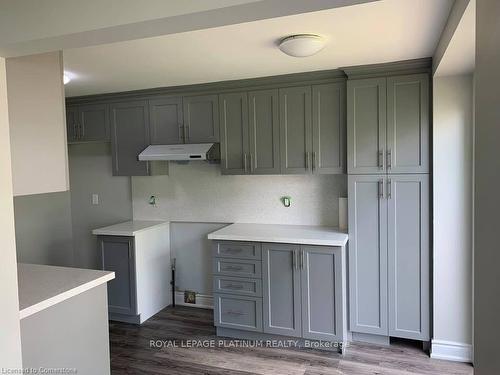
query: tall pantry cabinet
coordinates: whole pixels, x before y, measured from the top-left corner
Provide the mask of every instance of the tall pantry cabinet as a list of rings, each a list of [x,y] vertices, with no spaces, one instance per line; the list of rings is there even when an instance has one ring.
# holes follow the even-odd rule
[[[347,104],[349,224],[349,270],[350,330],[355,333],[404,338],[428,341],[430,336],[429,267],[429,208],[430,204],[429,117],[429,73],[417,73],[416,74],[373,76],[366,78],[349,77],[347,84]]]

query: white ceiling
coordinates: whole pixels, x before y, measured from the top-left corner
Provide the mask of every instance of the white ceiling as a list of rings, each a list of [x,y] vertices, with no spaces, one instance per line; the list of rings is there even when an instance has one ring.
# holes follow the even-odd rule
[[[457,27],[435,72],[435,76],[445,76],[461,74],[469,74],[473,72],[475,67],[475,22],[476,0],[471,0],[468,5]]]
[[[118,43],[83,48],[64,50],[65,69],[75,77],[66,87],[66,96],[73,96],[207,82],[328,69],[344,66],[394,61],[432,56],[452,5],[452,0],[385,0],[358,5],[233,25]],[[294,58],[281,53],[275,43],[282,37],[296,33],[317,33],[325,37],[328,42],[325,48],[315,56],[304,58]]]

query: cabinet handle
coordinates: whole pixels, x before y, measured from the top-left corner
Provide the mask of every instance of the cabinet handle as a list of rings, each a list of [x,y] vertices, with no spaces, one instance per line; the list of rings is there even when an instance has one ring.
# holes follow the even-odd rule
[[[313,151],[312,154],[312,171],[315,171],[317,162],[316,152]]]
[[[378,183],[378,193],[379,199],[383,199],[384,197],[384,187],[383,180],[379,180]]]
[[[84,138],[85,136],[85,125],[83,124],[80,125],[81,131],[81,138]]]
[[[244,153],[244,170],[246,174],[247,172],[247,153]]]
[[[224,313],[227,315],[239,315],[237,316],[245,315],[245,313],[241,311],[237,311],[229,310]]]
[[[388,179],[387,183],[388,191],[387,193],[388,199],[391,199],[392,193],[392,183],[391,179]]]
[[[384,167],[384,160],[383,155],[384,157],[384,153],[383,149],[382,149],[378,151],[378,165],[379,169],[383,169]]]
[[[307,154],[307,169],[309,170],[313,169],[311,167],[312,162],[311,164],[311,153],[309,152],[305,153]]]
[[[184,126],[181,124],[179,124],[179,138],[183,143],[184,141],[184,130],[183,132]]]
[[[75,139],[79,138],[77,136],[77,128],[76,123],[73,123],[73,138]]]
[[[297,252],[296,250],[293,251],[292,266],[294,269],[298,269]]]
[[[304,268],[305,260],[305,252],[302,250],[300,250],[300,269],[303,269]]]
[[[188,125],[184,125],[185,135],[185,141],[189,141],[190,137],[190,128],[189,123]]]
[[[391,169],[392,167],[392,153],[391,149],[388,149],[387,152],[387,169]]]
[[[240,266],[228,266],[223,269],[226,271],[240,271],[244,268]]]
[[[237,290],[243,289],[243,286],[241,285],[228,284],[227,286],[226,284],[226,289],[230,289]]]
[[[253,172],[254,169],[253,164],[253,158],[252,153],[249,153],[250,165],[250,172]]]
[[[227,252],[230,253],[239,253],[243,250],[240,248],[228,248],[224,250]]]

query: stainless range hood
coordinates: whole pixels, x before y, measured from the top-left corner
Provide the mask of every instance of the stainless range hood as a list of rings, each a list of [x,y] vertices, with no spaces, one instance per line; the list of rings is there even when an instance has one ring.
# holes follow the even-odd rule
[[[205,143],[201,144],[186,144],[164,145],[150,145],[137,156],[140,161],[184,161],[201,160],[213,162],[220,160],[220,151],[218,143]]]

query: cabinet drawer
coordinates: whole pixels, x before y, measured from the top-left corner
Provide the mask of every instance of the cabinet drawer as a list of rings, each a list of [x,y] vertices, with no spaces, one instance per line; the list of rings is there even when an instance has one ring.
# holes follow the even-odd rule
[[[223,241],[224,242],[214,242],[213,247],[213,256],[218,257],[236,258],[245,259],[261,259],[261,245],[260,243]]]
[[[226,276],[214,276],[214,293],[225,293],[243,295],[258,297],[262,297],[262,287],[260,279],[250,279],[234,277]]]
[[[213,272],[217,275],[234,276],[256,278],[261,278],[262,273],[260,260],[245,260],[241,259],[221,258],[213,258]]]
[[[260,298],[245,297],[222,294],[214,294],[214,324],[218,326],[237,329],[262,332],[262,299]]]

